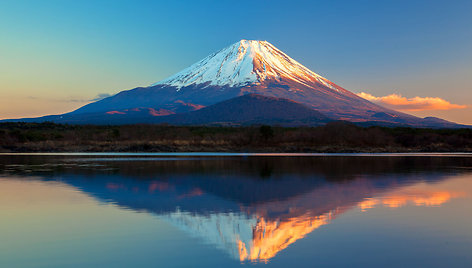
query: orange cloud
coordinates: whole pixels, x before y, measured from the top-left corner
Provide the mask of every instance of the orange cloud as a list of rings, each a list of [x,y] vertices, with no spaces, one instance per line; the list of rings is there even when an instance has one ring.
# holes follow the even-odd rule
[[[437,97],[420,97],[406,98],[399,94],[392,94],[385,96],[381,97],[377,97],[367,93],[361,92],[362,93],[357,93],[357,95],[372,102],[379,104],[386,107],[398,110],[409,111],[437,110],[462,109],[468,107],[465,105],[453,104],[441,98]]]

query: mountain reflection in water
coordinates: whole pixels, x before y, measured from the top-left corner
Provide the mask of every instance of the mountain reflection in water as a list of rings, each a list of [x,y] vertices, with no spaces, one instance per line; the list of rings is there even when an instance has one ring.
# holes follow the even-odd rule
[[[397,157],[390,158],[378,157],[351,158],[347,157],[309,157],[276,158],[267,157],[247,158],[204,158],[145,161],[117,161],[121,158],[109,158],[105,159],[81,157],[2,157],[0,159],[2,173],[19,175],[63,182],[69,184],[102,201],[113,203],[125,209],[151,213],[192,235],[201,238],[206,242],[229,253],[232,257],[240,261],[267,262],[283,250],[316,229],[328,224],[348,210],[357,209],[363,212],[382,206],[392,209],[408,205],[421,206],[440,206],[452,199],[466,196],[466,192],[455,189],[444,188],[441,182],[458,174],[470,173],[471,158]]]

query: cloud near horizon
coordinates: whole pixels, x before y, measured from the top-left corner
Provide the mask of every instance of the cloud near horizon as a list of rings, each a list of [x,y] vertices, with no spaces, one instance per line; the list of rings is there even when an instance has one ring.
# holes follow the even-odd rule
[[[99,94],[94,98],[89,101],[98,101],[108,97],[112,96],[111,94],[107,93],[101,93]]]
[[[70,102],[82,103],[93,102],[101,100],[106,98],[112,96],[112,94],[106,93],[102,93],[98,94],[94,97],[90,99],[84,98],[75,98],[73,97],[65,100],[61,99],[54,99],[54,101],[58,101],[63,102],[63,101]],[[35,98],[33,97],[28,97],[31,98]]]
[[[368,93],[362,92],[361,93],[357,93],[357,95],[363,98],[380,105],[397,110],[408,111],[440,110],[463,109],[467,107],[466,105],[453,104],[441,98],[437,97],[418,97],[409,98],[405,97],[400,94],[391,94],[386,96],[378,97],[372,95]]]

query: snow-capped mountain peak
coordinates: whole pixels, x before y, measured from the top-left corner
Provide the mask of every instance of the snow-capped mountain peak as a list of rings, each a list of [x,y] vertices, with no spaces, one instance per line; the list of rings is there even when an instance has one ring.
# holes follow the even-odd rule
[[[236,87],[250,85],[259,84],[267,80],[279,81],[281,79],[289,79],[310,87],[312,83],[319,83],[332,89],[337,90],[330,81],[313,72],[285,54],[267,41],[247,40],[241,40],[209,56],[178,73],[168,78],[154,84],[151,86],[162,85],[174,86],[178,89],[189,85],[206,84],[210,86],[225,86]]]

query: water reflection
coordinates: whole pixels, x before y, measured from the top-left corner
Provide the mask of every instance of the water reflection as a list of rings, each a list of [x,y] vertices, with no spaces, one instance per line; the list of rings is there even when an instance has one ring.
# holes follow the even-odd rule
[[[358,204],[362,211],[381,205],[392,208],[396,208],[406,206],[409,202],[416,206],[425,206],[430,207],[435,206],[437,207],[449,201],[450,199],[460,197],[464,197],[466,193],[462,192],[436,191],[422,190],[420,189],[416,191],[400,191],[393,193],[377,198],[367,198],[363,201]]]
[[[333,158],[247,158],[181,159],[177,161],[145,161],[128,159],[124,161],[107,157],[106,160],[55,156],[51,157],[20,157],[0,158],[0,170],[5,174],[27,177],[35,176],[48,181],[60,181],[73,186],[103,202],[116,204],[124,209],[150,213],[188,233],[226,252],[234,259],[244,262],[267,262],[289,246],[313,231],[328,224],[345,212],[355,209],[365,212],[379,207],[396,208],[409,205],[418,206],[439,206],[455,198],[465,197],[470,189],[449,189],[441,183],[455,176],[469,173],[472,161],[468,158],[430,158],[426,157],[362,158],[337,157]]]

